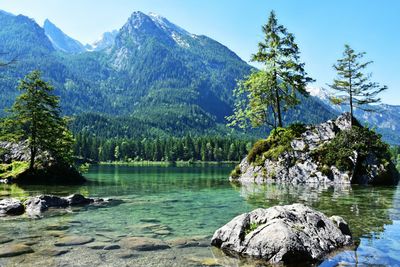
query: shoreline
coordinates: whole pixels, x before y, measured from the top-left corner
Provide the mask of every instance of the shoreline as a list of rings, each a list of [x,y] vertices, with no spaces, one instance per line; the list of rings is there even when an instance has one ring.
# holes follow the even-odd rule
[[[159,161],[136,161],[132,162],[118,161],[115,161],[111,162],[103,162],[93,163],[89,165],[102,165],[107,166],[105,165],[114,166],[188,166],[199,165],[197,166],[206,165],[232,165],[237,164],[240,162],[238,161],[218,161],[220,162],[214,161],[177,161],[173,162]]]

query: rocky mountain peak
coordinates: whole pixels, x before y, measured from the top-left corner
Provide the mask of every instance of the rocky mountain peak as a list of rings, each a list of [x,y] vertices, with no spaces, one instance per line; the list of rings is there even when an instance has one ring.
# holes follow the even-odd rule
[[[53,23],[48,19],[44,20],[44,24],[43,28],[47,37],[48,37],[52,44],[55,49],[68,53],[76,54],[77,53],[81,53],[87,50],[84,47],[79,41],[75,40],[67,35]]]

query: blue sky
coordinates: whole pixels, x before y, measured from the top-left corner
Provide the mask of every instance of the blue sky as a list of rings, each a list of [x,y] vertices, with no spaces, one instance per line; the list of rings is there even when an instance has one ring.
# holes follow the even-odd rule
[[[274,8],[280,22],[286,26],[290,32],[294,33],[302,54],[302,59],[306,64],[306,69],[311,76],[317,80],[313,86],[326,86],[335,76],[331,66],[341,55],[345,43],[349,44],[357,51],[367,51],[366,59],[375,61],[368,71],[373,72],[373,80],[389,86],[389,90],[381,96],[384,103],[400,105],[400,33],[400,1],[396,0],[269,0],[33,0],[0,0],[0,9],[17,14],[23,14],[33,18],[41,25],[47,17],[70,36],[84,43],[93,42],[104,32],[121,27],[133,11],[153,12],[158,13],[178,25],[195,34],[203,34],[213,38],[227,46],[245,60],[249,60],[252,53],[256,52],[257,44],[262,38],[261,27],[267,20],[269,12]]]

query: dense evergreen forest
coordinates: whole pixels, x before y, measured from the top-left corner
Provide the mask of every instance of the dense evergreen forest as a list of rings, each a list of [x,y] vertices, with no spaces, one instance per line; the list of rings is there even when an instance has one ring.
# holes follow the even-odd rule
[[[123,161],[127,162],[136,161],[213,161],[219,162],[224,161],[239,161],[247,154],[248,150],[252,147],[254,140],[211,136],[193,137],[189,135],[182,137],[130,139],[118,138],[113,139],[96,137],[86,133],[79,133],[76,137],[76,141],[74,149],[74,153],[78,158],[89,161],[99,161],[103,162],[108,161]]]

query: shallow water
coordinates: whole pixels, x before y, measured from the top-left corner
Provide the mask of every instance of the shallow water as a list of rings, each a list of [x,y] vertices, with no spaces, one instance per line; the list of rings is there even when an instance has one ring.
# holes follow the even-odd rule
[[[8,258],[0,258],[0,266],[210,266],[256,266],[255,262],[232,259],[225,256],[217,249],[207,246],[211,235],[220,227],[237,215],[256,208],[298,202],[307,204],[329,215],[340,215],[346,219],[359,245],[330,256],[320,266],[363,266],[367,265],[400,266],[400,197],[397,187],[375,187],[345,186],[336,188],[278,185],[254,185],[238,187],[229,183],[226,178],[232,166],[209,165],[188,167],[159,167],[93,166],[87,175],[91,182],[82,186],[32,186],[18,187],[14,185],[0,185],[0,198],[12,196],[21,198],[42,193],[49,193],[59,195],[78,193],[93,197],[107,197],[124,200],[122,204],[113,206],[76,208],[67,210],[46,212],[44,218],[38,220],[21,217],[0,219],[0,239],[7,237],[14,240],[3,245],[27,243],[33,248],[34,253]],[[110,250],[95,248],[107,245],[118,245],[130,236],[141,236],[159,239],[169,243],[172,248],[153,251],[131,251],[123,247]],[[67,236],[93,237],[95,242],[75,246],[57,247],[53,245]],[[176,246],[176,242],[187,238],[197,239],[199,246],[182,247]],[[61,249],[64,254],[55,256]]]

